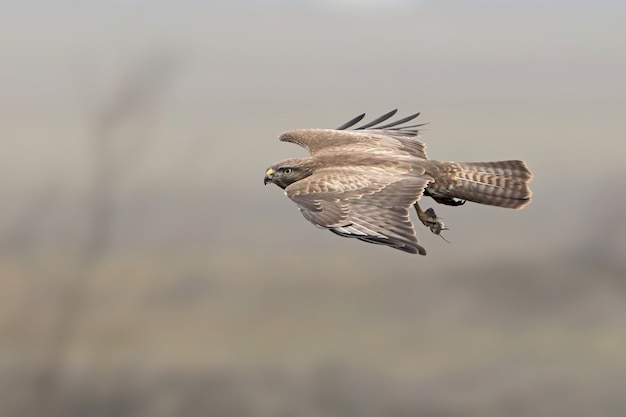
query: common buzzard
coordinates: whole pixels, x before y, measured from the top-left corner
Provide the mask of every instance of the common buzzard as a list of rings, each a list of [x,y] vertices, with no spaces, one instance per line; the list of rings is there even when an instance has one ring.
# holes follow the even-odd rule
[[[398,111],[394,110],[353,130],[348,130],[361,121],[366,114],[359,115],[336,129],[305,129],[288,131],[280,135],[279,140],[297,144],[307,149],[312,157],[285,160],[272,165],[265,171],[264,184],[273,183],[285,190],[285,194],[297,204],[304,217],[315,225],[342,236],[354,238],[371,243],[386,245],[409,253],[426,255],[425,249],[419,245],[409,214],[410,207],[414,206],[421,222],[438,235],[446,228],[432,208],[422,211],[417,202],[424,195],[432,198],[438,203],[455,206],[461,205],[468,201],[500,207],[519,209],[531,202],[531,192],[527,185],[532,177],[524,161],[514,160],[495,162],[446,162],[427,159],[424,143],[416,139],[421,124],[405,125],[417,117],[419,113],[382,125]]]

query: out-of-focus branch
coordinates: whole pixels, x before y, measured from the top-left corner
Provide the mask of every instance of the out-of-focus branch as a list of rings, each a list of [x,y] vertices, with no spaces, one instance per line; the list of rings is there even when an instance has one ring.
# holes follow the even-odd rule
[[[86,239],[81,249],[80,259],[75,271],[67,283],[67,290],[63,298],[56,326],[52,333],[52,338],[49,342],[43,373],[36,387],[36,398],[40,398],[40,404],[46,404],[46,415],[63,415],[64,411],[59,403],[64,370],[68,353],[77,332],[80,328],[90,279],[101,258],[110,246],[111,232],[114,221],[114,196],[123,167],[132,165],[148,144],[148,137],[137,137],[134,144],[136,151],[122,160],[116,157],[114,138],[117,130],[122,124],[133,122],[141,110],[157,99],[158,94],[162,93],[162,87],[174,74],[178,66],[173,56],[159,54],[129,72],[112,98],[94,114],[91,120],[90,153],[92,168],[92,185],[88,198],[88,207],[89,213]]]
[[[126,122],[139,120],[144,113],[153,110],[164,90],[173,79],[181,67],[181,61],[179,56],[174,54],[158,54],[137,67],[134,71],[130,71],[120,84],[117,94],[110,101],[95,117],[94,123],[97,131],[109,137],[115,134],[115,130]],[[132,142],[125,143],[123,159],[116,159],[116,169],[127,169],[135,165],[140,156],[144,153],[148,141],[151,137],[149,128],[144,134],[134,136]],[[144,123],[144,128],[149,127]],[[117,175],[121,174],[118,170]]]

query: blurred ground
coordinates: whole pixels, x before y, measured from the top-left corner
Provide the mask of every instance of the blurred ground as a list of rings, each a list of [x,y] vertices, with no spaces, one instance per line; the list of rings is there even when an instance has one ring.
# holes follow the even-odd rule
[[[0,18],[0,130],[2,139],[0,198],[0,407],[1,415],[182,416],[623,416],[626,412],[626,244],[625,129],[621,115],[626,103],[624,6],[613,2],[504,5],[492,3],[423,2],[409,6],[400,1],[388,6],[325,2],[321,6],[282,2],[213,4],[117,1],[104,4],[63,1],[51,6],[43,2],[6,6]],[[472,205],[436,208],[451,227],[448,244],[420,226],[417,233],[429,256],[419,257],[338,237],[310,226],[278,188],[260,185],[265,168],[279,159],[306,154],[303,149],[275,140],[281,131],[303,127],[335,127],[363,111],[374,117],[397,106],[403,115],[419,110],[428,125],[422,136],[433,159],[464,160],[525,159],[535,175],[533,204],[519,212]]]

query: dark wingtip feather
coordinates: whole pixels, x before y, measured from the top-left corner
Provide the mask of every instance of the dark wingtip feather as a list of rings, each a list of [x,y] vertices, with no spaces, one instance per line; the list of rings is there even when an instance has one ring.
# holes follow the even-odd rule
[[[408,116],[386,125],[377,127],[379,129],[385,129],[400,125],[414,119],[420,115],[419,111],[418,113]]]
[[[352,130],[364,130],[368,129],[377,130],[382,130],[398,132],[400,134],[411,136],[416,136],[418,133],[418,128],[429,123],[416,124],[407,126],[401,126],[404,124],[413,120],[419,116],[419,112],[386,124],[381,126],[376,126],[378,125],[394,116],[397,112],[397,108],[369,122]],[[363,113],[340,126],[335,130],[346,130],[354,126],[365,118],[365,113]]]
[[[366,124],[355,129],[356,130],[363,130],[376,125],[392,117],[397,113],[397,109],[395,109]]]
[[[405,126],[395,127],[388,130],[401,130],[412,129],[424,126],[430,124],[428,123],[423,123],[419,124],[407,126]]]
[[[336,128],[336,130],[344,130],[349,128],[353,126],[359,122],[365,117],[366,113],[362,113],[349,121],[340,126],[341,127]]]

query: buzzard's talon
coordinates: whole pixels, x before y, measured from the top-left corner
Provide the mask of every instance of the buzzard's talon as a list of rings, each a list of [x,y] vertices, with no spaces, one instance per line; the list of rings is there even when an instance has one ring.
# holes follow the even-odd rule
[[[441,220],[441,218],[438,218],[433,208],[428,208],[424,213],[425,218],[427,218],[428,224],[424,223],[426,225],[430,228],[431,232],[439,236],[448,243],[452,243],[444,237],[441,232],[445,230],[450,230]]]
[[[424,214],[426,218],[427,223],[423,223],[430,228],[431,232],[437,235],[441,236],[441,232],[445,230],[450,230],[436,214],[433,208],[428,208]]]
[[[449,229],[441,220],[436,214],[433,208],[429,208],[423,212],[416,201],[415,206],[418,216],[418,217],[423,224],[431,230],[431,232],[442,237],[443,239],[447,241],[441,234],[442,231]]]
[[[460,206],[465,204],[467,200],[460,199],[452,197],[446,196],[437,195],[427,189],[424,191],[424,195],[433,198],[437,203],[452,206]]]

